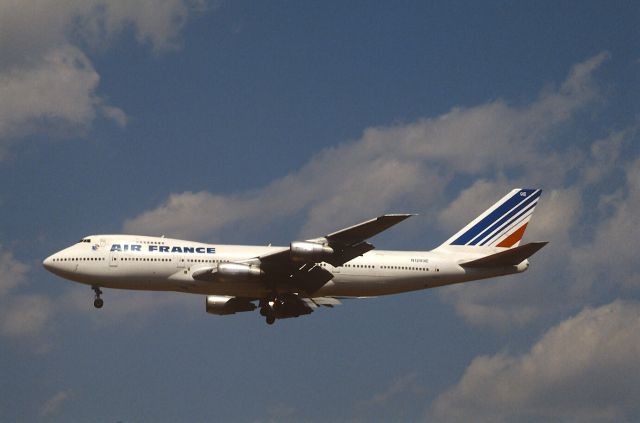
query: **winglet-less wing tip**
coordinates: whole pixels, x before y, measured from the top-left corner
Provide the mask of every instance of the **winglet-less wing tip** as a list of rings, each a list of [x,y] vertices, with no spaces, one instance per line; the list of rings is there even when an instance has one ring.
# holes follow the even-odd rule
[[[414,215],[412,214],[386,214],[366,221],[327,235],[326,238],[330,242],[336,241],[339,242],[344,242],[352,244],[358,242],[363,241]]]

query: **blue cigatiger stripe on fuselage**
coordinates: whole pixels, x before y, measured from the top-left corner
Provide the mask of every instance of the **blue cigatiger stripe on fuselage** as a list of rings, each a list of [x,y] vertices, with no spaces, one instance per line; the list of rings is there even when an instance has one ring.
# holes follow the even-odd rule
[[[453,245],[465,245],[483,231],[515,207],[521,202],[526,202],[530,198],[523,199],[522,193],[526,193],[527,198],[536,190],[530,189],[524,189],[519,191],[475,225],[451,243]]]
[[[540,196],[541,190],[530,196],[527,199],[496,222],[487,229],[481,233],[481,235],[474,238],[468,245],[484,245],[492,238],[501,231],[519,218],[524,214],[537,205],[537,200]]]

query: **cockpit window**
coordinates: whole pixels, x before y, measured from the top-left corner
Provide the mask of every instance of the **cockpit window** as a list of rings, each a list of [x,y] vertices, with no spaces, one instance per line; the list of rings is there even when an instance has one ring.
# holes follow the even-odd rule
[[[90,243],[91,241],[91,239],[81,239],[81,240],[77,242],[79,243]]]

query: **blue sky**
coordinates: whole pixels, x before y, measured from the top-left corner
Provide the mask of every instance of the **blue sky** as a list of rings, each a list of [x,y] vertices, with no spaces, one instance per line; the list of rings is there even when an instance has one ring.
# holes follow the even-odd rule
[[[630,2],[436,2],[267,2],[186,0],[70,1],[53,7],[37,0],[0,2],[0,210],[0,420],[17,422],[388,421],[637,421],[640,417],[637,358],[640,353],[640,279],[636,255],[640,200],[640,152],[638,147],[640,8]],[[430,250],[514,186],[539,186],[545,193],[525,237],[551,241],[524,275],[390,297],[349,301],[342,306],[267,327],[255,312],[226,317],[206,315],[201,297],[177,294],[105,291],[105,309],[95,312],[90,289],[57,278],[41,269],[41,259],[88,234],[130,232],[222,243],[284,244],[304,236],[317,236],[388,211],[420,214],[372,240],[380,249]]]

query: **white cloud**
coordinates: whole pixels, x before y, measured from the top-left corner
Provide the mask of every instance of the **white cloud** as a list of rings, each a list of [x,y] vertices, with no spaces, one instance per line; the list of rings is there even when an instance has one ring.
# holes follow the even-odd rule
[[[423,404],[425,404],[429,391],[422,383],[417,373],[413,372],[396,377],[388,384],[372,385],[370,390],[364,389],[365,393],[371,395],[369,398],[356,402],[354,406],[351,418],[343,419],[352,423],[361,422],[417,421],[424,410]]]
[[[457,312],[469,323],[476,326],[488,326],[495,330],[502,330],[525,325],[543,314],[559,310],[567,305],[566,286],[561,280],[567,267],[568,255],[571,250],[570,233],[578,223],[582,204],[582,190],[576,187],[561,189],[552,189],[545,191],[525,235],[525,240],[550,241],[549,245],[533,257],[531,268],[526,274],[470,284],[456,285],[439,290],[438,293],[443,300],[454,305]],[[492,197],[489,193],[506,192],[504,182],[490,183],[481,180],[462,192],[440,216],[441,223],[453,219],[457,222],[455,226],[456,230],[486,206],[490,206],[492,201],[482,206],[477,206]],[[476,209],[476,213],[468,211]],[[563,268],[563,273],[557,270]],[[460,215],[466,216],[461,220]]]
[[[606,218],[592,231],[594,238],[592,242],[577,246],[571,253],[571,263],[575,277],[580,281],[579,287],[583,296],[597,280],[607,285],[609,290],[613,287],[621,287],[627,289],[640,289],[640,273],[635,265],[637,260],[638,232],[640,225],[640,215],[638,211],[640,207],[640,158],[634,161],[626,164],[625,175],[625,184],[614,191],[612,196],[604,196],[605,208],[612,208],[611,214]]]
[[[640,223],[633,210],[640,205],[640,187],[635,169],[640,168],[637,158],[632,154],[625,155],[628,146],[636,142],[637,130],[634,126],[621,131],[613,131],[606,137],[592,142],[587,154],[578,154],[569,148],[565,154],[550,159],[565,173],[559,175],[557,171],[539,173],[532,168],[541,163],[543,168],[550,163],[546,157],[537,157],[518,185],[530,185],[529,179],[545,189],[525,237],[529,240],[551,241],[549,245],[533,258],[531,269],[524,275],[479,283],[445,288],[438,292],[442,299],[454,305],[457,312],[471,324],[502,330],[527,324],[539,316],[556,312],[570,306],[577,307],[604,295],[609,300],[621,287],[628,290],[640,288],[640,275],[635,269],[633,228]],[[494,181],[480,180],[462,192],[438,218],[442,224],[457,228],[475,214],[464,210],[477,209],[487,191],[504,186],[503,178],[499,177]],[[561,164],[569,161],[574,164],[570,167]],[[622,176],[615,180],[615,175],[625,172]]]
[[[11,291],[26,281],[26,275],[28,271],[28,267],[14,258],[12,252],[4,250],[0,244],[0,300]]]
[[[496,193],[505,193],[514,188],[504,181],[490,181],[483,179],[479,179],[468,188],[461,191],[457,198],[453,200],[450,204],[439,213],[438,217],[438,221],[444,228],[453,233],[463,227],[478,215],[478,210],[485,210],[493,204],[496,200]]]
[[[423,408],[415,405],[424,404],[428,394],[428,389],[422,385],[417,373],[410,373],[398,377],[389,384],[380,386],[376,385],[372,390],[375,392],[370,397],[355,404],[352,417],[344,421],[357,422],[376,422],[399,421],[416,421],[423,412]]]
[[[514,276],[490,281],[482,281],[474,284],[456,285],[442,289],[439,293],[441,299],[453,305],[457,313],[469,323],[475,326],[486,326],[496,330],[505,330],[515,326],[522,326],[532,321],[546,311],[557,305],[540,293],[540,287],[533,281],[513,280]]]
[[[120,32],[129,25],[133,27],[137,41],[141,43],[149,43],[155,50],[159,50],[176,47],[179,42],[179,34],[188,19],[189,13],[195,10],[204,10],[206,6],[206,0],[142,0],[133,2],[125,0],[94,0],[90,1],[76,1],[74,5],[78,17],[81,34],[93,41],[102,42],[102,40]]]
[[[53,308],[50,300],[45,296],[33,294],[34,295],[13,295],[7,298],[3,305],[0,314],[0,333],[6,336],[15,337],[33,337],[40,334],[51,317],[53,313]]]
[[[526,324],[544,313],[557,311],[566,305],[574,282],[569,278],[571,251],[575,248],[572,232],[583,223],[585,198],[592,190],[592,184],[601,182],[619,167],[620,152],[635,132],[631,130],[614,132],[608,137],[594,141],[585,154],[567,145],[554,145],[553,134],[581,111],[602,98],[593,74],[609,55],[605,52],[576,65],[557,90],[546,90],[531,104],[514,107],[501,100],[464,109],[457,108],[439,117],[385,127],[367,128],[360,139],[318,153],[302,168],[262,188],[236,195],[218,195],[207,192],[173,194],[160,206],[125,221],[123,230],[130,233],[157,234],[204,240],[218,236],[225,228],[234,227],[249,233],[258,227],[302,215],[305,221],[299,237],[316,236],[386,211],[417,211],[423,215],[437,216],[438,230],[456,231],[508,190],[516,186],[544,188],[544,194],[527,233],[527,239],[551,241],[550,246],[536,255],[531,271],[515,281],[511,278],[453,287],[438,291],[444,300],[451,303],[467,321],[500,329]],[[461,176],[479,178],[452,200],[448,200],[446,190],[448,183]],[[625,206],[626,221],[634,222],[633,205]],[[629,269],[633,261],[625,254],[622,269]],[[587,257],[596,253],[590,249]]]
[[[71,288],[54,300],[57,307],[66,312],[81,313],[92,318],[97,325],[112,325],[127,322],[127,327],[137,329],[146,325],[158,313],[166,313],[172,308],[179,308],[181,313],[184,317],[201,315],[205,310],[204,298],[199,295],[178,294],[171,292],[156,292],[144,291],[133,294],[129,291],[121,290],[103,289],[102,297],[105,302],[105,307],[97,311],[93,305],[93,293],[88,286],[77,285]]]
[[[563,248],[569,244],[569,231],[579,224],[584,188],[579,185],[570,187],[551,189],[543,193],[543,197],[532,218],[531,224],[528,226],[527,233],[529,239],[542,240],[546,240],[552,242],[555,248]]]
[[[419,384],[417,373],[410,373],[399,377],[392,382],[389,386],[385,387],[384,391],[376,393],[369,399],[359,402],[356,407],[365,410],[369,410],[372,408],[380,408],[389,406],[389,403],[400,399],[409,397],[411,402],[418,397],[423,397],[426,393],[426,389]]]
[[[36,294],[23,294],[18,291],[28,284],[27,277],[29,267],[14,258],[12,252],[0,248],[0,335],[17,338],[17,337],[26,338],[34,337],[40,334],[53,313],[51,302],[47,297]]]
[[[104,104],[104,102],[101,98],[99,102],[101,114],[106,118],[111,120],[121,127],[125,127],[127,124],[129,119],[125,112],[122,109]]]
[[[132,2],[124,0],[67,0],[54,3],[44,0],[1,0],[0,5],[0,55],[3,59],[0,64],[0,160],[9,145],[25,135],[42,131],[74,133],[81,132],[91,125],[96,116],[101,115],[121,126],[126,125],[127,117],[124,111],[107,103],[97,92],[100,79],[99,74],[82,50],[89,45],[107,45],[110,40],[127,28],[132,28],[138,42],[148,44],[156,51],[177,47],[179,43],[179,34],[191,11],[205,8],[205,0],[145,0]]]
[[[101,108],[102,101],[94,94],[100,78],[86,57],[78,48],[67,45],[47,52],[40,63],[27,69],[13,69],[0,75],[0,139],[58,126],[63,128],[67,127],[83,129],[93,121],[97,109]],[[124,114],[118,108],[108,107],[105,111],[109,116],[115,118],[117,113]]]
[[[40,413],[41,417],[50,417],[54,415],[59,412],[64,403],[71,399],[73,394],[71,390],[63,390],[56,393],[46,401],[44,403],[41,408]]]
[[[174,47],[179,41],[179,34],[191,12],[204,10],[207,5],[207,0],[142,0],[134,2],[123,0],[69,0],[57,1],[54,6],[49,0],[1,0],[0,5],[0,26],[2,33],[0,51],[12,64],[28,62],[42,56],[53,47],[69,43],[76,45],[82,40],[102,44],[128,27],[133,30],[138,42],[149,43],[155,51]],[[1,66],[6,67],[8,62],[3,62]]]
[[[503,353],[475,358],[457,384],[434,401],[430,419],[441,422],[474,421],[479,422],[524,421],[590,422],[635,421],[640,418],[640,374],[637,370],[637,358],[640,353],[640,303],[616,301],[610,304],[594,309],[589,308],[550,329],[528,352],[518,355]]]
[[[16,259],[11,251],[5,250],[0,244],[0,336],[23,341],[31,341],[35,351],[41,352],[49,350],[51,339],[50,334],[55,325],[56,317],[58,312],[83,313],[95,318],[94,323],[102,325],[109,325],[128,321],[131,328],[138,328],[145,325],[156,313],[165,312],[171,308],[179,308],[183,316],[198,315],[204,311],[205,305],[202,296],[190,295],[177,295],[165,292],[142,292],[132,296],[130,292],[119,290],[105,290],[103,297],[108,306],[97,312],[93,306],[93,293],[88,286],[77,285],[54,297],[27,292],[31,286],[28,276],[30,267]]]
[[[590,150],[591,159],[583,169],[583,183],[586,184],[596,183],[605,177],[608,172],[619,163],[621,151],[624,144],[628,142],[629,138],[636,132],[637,128],[630,128],[623,131],[614,131],[605,138],[597,140],[592,143]]]
[[[213,236],[226,226],[238,222],[269,222],[303,213],[308,217],[302,233],[313,236],[400,206],[437,211],[443,205],[442,194],[447,182],[457,175],[501,174],[506,171],[526,173],[529,183],[562,179],[569,170],[565,164],[557,165],[567,157],[545,153],[538,147],[546,142],[546,135],[599,96],[597,86],[591,74],[608,55],[603,53],[576,66],[558,91],[544,93],[530,105],[519,108],[511,107],[501,100],[466,109],[457,108],[439,117],[390,127],[366,129],[359,140],[320,152],[300,169],[262,188],[239,195],[223,196],[206,192],[173,194],[158,208],[143,213],[125,222],[124,231],[148,234],[164,233],[172,236],[203,239]],[[486,181],[485,191],[497,185],[496,181]]]
[[[314,236],[358,220],[371,217],[372,212],[377,213],[406,196],[410,191],[428,194],[434,185],[420,186],[425,180],[435,181],[416,163],[398,161],[392,158],[379,158],[367,163],[359,163],[349,166],[342,152],[330,151],[319,156],[335,155],[342,158],[340,164],[322,158],[307,165],[298,172],[276,181],[261,190],[230,196],[215,195],[207,192],[172,194],[163,205],[124,222],[124,231],[133,233],[164,234],[178,237],[202,239],[211,236],[226,226],[241,222],[250,222],[253,226],[297,214],[307,210],[309,218],[302,232]],[[353,167],[362,172],[358,177],[348,178]],[[346,150],[347,155],[359,159]]]

